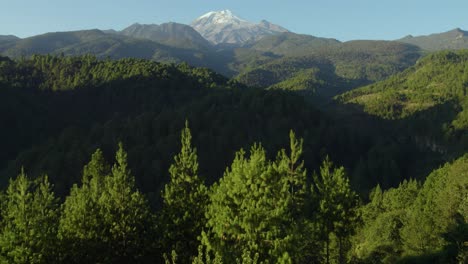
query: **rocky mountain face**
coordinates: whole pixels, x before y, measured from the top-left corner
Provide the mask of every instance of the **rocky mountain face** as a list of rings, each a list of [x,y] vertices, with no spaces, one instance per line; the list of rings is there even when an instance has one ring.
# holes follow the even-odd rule
[[[210,12],[200,17],[192,22],[191,26],[201,34],[207,40],[214,44],[234,44],[241,45],[248,42],[258,40],[264,36],[277,34],[279,33],[288,32],[288,30],[280,26],[276,25],[264,20],[257,24],[244,20],[236,16],[230,10],[222,10],[224,11]]]
[[[433,34],[424,36],[415,36],[409,35],[397,41],[415,45],[425,50],[432,51],[446,50],[447,49],[451,50],[468,49],[468,32],[460,29],[461,28],[457,28],[446,32]]]
[[[140,24],[136,23],[117,33],[127,36],[135,38],[152,40],[153,41],[164,44],[181,48],[193,48],[197,49],[204,48],[208,48],[212,45],[196,31],[191,27],[187,25],[172,22],[170,23],[165,23],[160,25],[154,24]]]

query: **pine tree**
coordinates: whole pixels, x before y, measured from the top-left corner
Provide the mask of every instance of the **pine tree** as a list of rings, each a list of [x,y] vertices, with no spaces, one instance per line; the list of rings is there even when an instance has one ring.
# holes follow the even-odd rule
[[[338,250],[338,254],[337,258],[339,263],[346,263],[345,254],[350,246],[349,238],[353,233],[359,220],[359,216],[357,211],[358,205],[358,198],[356,193],[352,191],[349,183],[349,179],[345,176],[344,167],[334,168],[332,163],[327,156],[320,168],[320,175],[314,174],[315,194],[318,204],[317,220],[318,220],[321,239],[324,243],[325,256],[323,261],[330,264],[331,254],[330,252],[332,239],[336,239]]]
[[[278,259],[278,261],[285,261],[290,258],[289,255],[293,257],[295,262],[312,262],[316,258],[317,245],[313,230],[313,224],[310,218],[311,211],[307,210],[310,205],[311,195],[307,183],[307,172],[304,166],[304,161],[300,160],[303,149],[303,139],[298,140],[294,132],[291,130],[289,136],[290,139],[289,152],[284,149],[278,152],[277,158],[273,165],[275,170],[280,176],[280,180],[286,195],[285,198],[288,202],[288,210],[287,217],[289,217],[288,223],[289,232],[293,234],[287,254]]]
[[[134,180],[127,166],[127,155],[120,142],[116,157],[116,162],[111,170],[106,164],[100,150],[95,151],[88,165],[84,167],[81,187],[73,187],[63,206],[63,214],[60,224],[60,236],[67,252],[64,256],[64,261],[69,262],[115,263],[140,262],[148,253],[151,244],[148,240],[151,235],[152,225],[151,216],[147,202],[143,195],[136,190]]]
[[[187,121],[185,127],[182,131],[181,136],[181,150],[174,158],[174,162],[170,167],[169,171],[170,175],[170,182],[166,185],[162,194],[163,200],[163,207],[161,215],[161,224],[163,235],[162,247],[167,254],[174,250],[177,252],[179,260],[184,263],[188,263],[192,257],[196,256],[198,249],[199,242],[197,238],[201,233],[206,221],[204,215],[208,201],[207,189],[198,174],[198,162],[196,149],[192,147],[191,143],[192,137]]]
[[[6,192],[3,209],[1,212],[0,255],[0,262],[5,263],[52,263],[57,261],[57,231],[59,215],[58,210],[58,201],[55,197],[52,191],[52,187],[46,175],[34,181],[29,179],[22,168],[21,172],[15,180],[10,180],[8,188]]]
[[[225,262],[247,259],[263,262],[275,263],[280,261],[286,263],[292,260],[299,261],[300,257],[298,252],[305,236],[298,227],[303,223],[299,216],[303,209],[304,201],[302,197],[306,189],[305,172],[302,168],[302,163],[297,163],[301,153],[302,143],[296,140],[293,133],[291,133],[291,153],[288,157],[283,149],[279,154],[275,163],[267,160],[265,151],[261,145],[255,144],[250,151],[250,156],[246,157],[245,152],[242,150],[237,153],[231,166],[220,181],[213,186],[210,204],[207,211],[209,233],[203,237],[203,242],[208,248],[222,256]]]
[[[291,130],[289,135],[290,139],[290,153],[288,154],[284,148],[278,154],[277,160],[274,165],[276,170],[282,175],[282,179],[288,187],[289,194],[291,201],[292,209],[291,207],[293,217],[298,217],[304,214],[304,208],[307,197],[306,178],[306,171],[304,168],[304,162],[299,160],[302,154],[303,143],[303,139],[298,140],[295,135],[295,133]]]
[[[75,184],[71,189],[70,194],[66,199],[63,205],[62,216],[60,220],[59,235],[63,242],[64,248],[63,260],[70,263],[77,262],[97,262],[102,261],[101,255],[105,247],[101,240],[105,232],[101,227],[104,221],[100,209],[99,200],[104,190],[104,179],[110,175],[110,167],[106,162],[100,149],[97,149],[91,158],[90,162],[83,169],[82,185],[79,187]]]
[[[103,220],[103,227],[105,231],[101,238],[103,242],[108,245],[110,250],[108,254],[112,257],[108,260],[113,263],[117,262],[126,263],[140,261],[148,252],[149,241],[146,240],[151,236],[151,226],[152,222],[148,204],[143,194],[136,190],[134,179],[128,168],[127,159],[127,153],[124,151],[122,143],[119,143],[119,147],[116,153],[116,162],[112,168],[110,176],[104,179],[104,190],[99,200],[99,207]]]

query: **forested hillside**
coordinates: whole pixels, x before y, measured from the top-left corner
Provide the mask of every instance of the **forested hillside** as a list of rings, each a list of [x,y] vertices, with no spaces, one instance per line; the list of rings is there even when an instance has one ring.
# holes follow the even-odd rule
[[[434,51],[451,50],[460,50],[468,48],[468,32],[463,30],[459,28],[454,29],[446,32],[440,33],[435,33],[430,35],[422,36],[414,36],[410,35],[396,41],[410,44],[415,45],[419,47],[424,50],[434,52]]]
[[[371,193],[370,202],[363,204],[351,187],[345,169],[334,165],[327,156],[321,165],[309,171],[303,166],[303,143],[291,130],[289,146],[278,151],[275,159],[270,159],[260,143],[252,145],[249,151],[239,150],[226,170],[222,178],[210,187],[205,184],[199,173],[198,153],[192,142],[192,135],[186,122],[181,134],[180,149],[169,168],[170,180],[162,191],[162,207],[158,210],[151,209],[148,196],[138,190],[124,147],[119,143],[112,167],[98,148],[83,169],[80,183],[74,184],[65,200],[57,199],[47,175],[32,181],[23,169],[15,179],[10,180],[7,191],[2,194],[0,230],[0,260],[11,263],[278,263],[464,263],[468,256],[468,249],[466,244],[467,226],[468,156],[463,157],[431,173],[423,184],[414,180],[404,181],[396,188],[383,191],[378,185]]]
[[[291,56],[286,56],[279,58],[267,60],[263,63],[247,65],[236,78],[241,82],[251,86],[298,91],[303,91],[318,96],[328,98],[360,86],[384,79],[413,65],[421,55],[419,49],[412,45],[381,41],[352,41],[343,43],[335,43],[331,45],[322,44],[315,48],[313,44],[307,45],[312,51],[305,50],[301,52],[301,48],[294,48],[286,49],[301,53]],[[295,46],[296,39],[282,41],[276,48],[270,48],[274,52],[278,52],[277,57],[283,54],[281,47],[290,45]]]
[[[108,33],[97,29],[65,32],[53,32],[21,39],[16,39],[0,42],[0,54],[14,58],[28,57],[37,54],[48,55],[46,54],[58,55],[75,56],[91,54],[101,59],[110,58],[114,59],[129,58],[137,58],[157,61],[162,62],[185,62],[195,66],[203,66],[213,68],[222,73],[228,74],[225,65],[226,58],[221,54],[217,54],[215,50],[196,43],[187,43],[187,39],[183,35],[185,27],[169,27],[170,30],[175,31],[171,34],[158,35],[158,41],[154,41],[155,37],[143,35],[138,32]]]
[[[14,61],[4,58],[1,65],[2,97],[1,121],[9,125],[2,130],[4,151],[0,163],[4,173],[4,182],[25,165],[33,176],[45,171],[53,179],[60,194],[66,193],[67,188],[79,178],[78,169],[95,148],[100,147],[107,154],[120,140],[129,145],[129,161],[136,166],[137,183],[150,191],[160,188],[164,181],[168,165],[175,148],[177,132],[186,119],[194,123],[195,143],[206,146],[199,156],[205,164],[200,169],[210,182],[216,180],[237,149],[248,146],[256,141],[262,141],[268,150],[276,149],[285,143],[283,135],[292,129],[304,137],[307,143],[304,147],[307,166],[314,167],[327,154],[353,172],[365,167],[369,177],[365,180],[352,182],[364,193],[378,183],[386,187],[395,186],[400,180],[411,177],[422,178],[432,166],[440,164],[442,156],[428,148],[411,143],[402,148],[397,148],[399,137],[385,132],[387,128],[378,122],[370,124],[367,130],[345,126],[319,111],[301,96],[279,91],[266,91],[244,87],[206,69],[191,68],[186,65],[165,65],[142,60],[129,59],[116,61],[108,60],[100,61],[90,56],[70,57],[35,56],[28,60]],[[430,164],[420,171],[421,163]],[[374,155],[384,151],[385,155]],[[214,165],[207,165],[211,159]]]
[[[437,151],[448,153],[452,153],[454,148],[462,153],[468,150],[468,53],[464,51],[452,52],[446,51],[429,55],[418,61],[416,65],[403,72],[383,81],[340,95],[337,99],[342,102],[362,108],[364,112],[386,119],[393,120],[398,124],[403,133],[411,135],[422,144],[430,145]]]
[[[280,55],[287,56],[303,56],[312,53],[325,47],[332,47],[340,45],[339,41],[334,39],[317,37],[308,35],[297,34],[290,32],[287,32],[279,34],[266,36],[251,44],[245,45],[250,49],[264,52],[268,52]]]
[[[97,29],[65,32],[53,32],[21,39],[16,38],[0,41],[0,54],[18,59],[36,54],[48,54],[70,56],[91,54],[100,59],[140,58],[165,63],[178,63],[185,62],[192,66],[207,67],[228,77],[234,77],[246,85],[265,88],[301,91],[310,96],[329,99],[336,95],[363,85],[384,79],[413,65],[423,52],[416,46],[399,42],[385,41],[350,41],[342,43],[334,39],[323,38],[286,32],[270,35],[240,45],[229,45],[225,44],[213,45],[206,40],[197,32],[189,26],[175,23],[167,23],[159,25],[146,25],[134,24],[121,31],[102,31]]]
[[[412,68],[385,81],[343,95],[324,113],[300,94],[278,89],[267,90],[249,87],[204,68],[194,68],[184,64],[164,64],[140,59],[102,60],[90,55],[78,57],[39,55],[15,60],[0,57],[0,124],[6,124],[1,130],[0,178],[3,189],[0,210],[0,260],[7,263],[364,263],[453,263],[466,261],[467,182],[466,131],[463,119],[465,52],[436,54],[423,58]],[[363,94],[386,91],[398,93],[401,82],[414,84],[405,88],[417,107],[384,116],[355,105]],[[420,123],[407,122],[411,116],[424,125],[424,118],[431,118],[431,106],[417,104],[420,97],[436,107],[450,105],[452,112],[434,112],[450,119],[452,132],[438,141],[425,141],[430,129],[415,135]],[[430,75],[438,86],[417,77]]]
[[[468,246],[466,242],[468,234],[467,224],[468,218],[468,154],[432,172],[423,183],[412,180],[402,182],[397,188],[393,188],[383,191],[378,185],[371,193],[369,203],[360,209],[363,223],[353,238],[353,253],[356,258],[365,260],[364,263],[465,263],[468,259]],[[456,259],[450,259],[449,255],[459,252]]]

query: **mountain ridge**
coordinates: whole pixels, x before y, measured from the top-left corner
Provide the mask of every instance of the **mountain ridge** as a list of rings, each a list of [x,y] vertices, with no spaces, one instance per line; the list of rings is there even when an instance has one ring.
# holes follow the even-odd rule
[[[0,41],[9,41],[16,40],[20,39],[20,38],[14,35],[0,35]]]
[[[172,45],[168,45],[146,39],[140,39],[126,36],[114,33],[106,33],[97,29],[87,30],[63,32],[52,32],[14,41],[0,42],[0,54],[14,58],[18,58],[24,56],[30,56],[36,54],[45,54],[74,56],[87,54],[91,54],[99,58],[110,58],[114,59],[125,58],[139,58],[163,62],[176,63],[186,62],[191,65],[205,67],[216,68],[220,72],[224,72],[222,67],[217,67],[220,56],[213,56],[213,51],[206,51],[189,48],[182,48]]]
[[[116,33],[123,35],[136,38],[147,39],[164,44],[184,48],[206,49],[211,47],[211,43],[204,38],[195,30],[191,27],[187,25],[173,22],[159,24],[143,24],[135,23]]]
[[[418,36],[408,35],[395,41],[411,44],[418,46],[423,49],[428,51],[453,50],[465,49],[468,48],[468,31],[465,31],[457,27],[457,28],[444,32]]]

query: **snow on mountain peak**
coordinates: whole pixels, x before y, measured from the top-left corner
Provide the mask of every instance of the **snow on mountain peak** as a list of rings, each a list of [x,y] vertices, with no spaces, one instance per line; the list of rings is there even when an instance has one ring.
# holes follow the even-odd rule
[[[233,24],[231,23],[237,24],[243,22],[248,22],[236,16],[229,10],[223,10],[221,11],[212,11],[205,14],[200,17],[194,21],[194,23],[198,21],[204,20],[208,20],[210,23],[215,24]]]
[[[244,20],[236,16],[229,10],[223,10],[221,11],[211,11],[201,16],[192,22],[191,26],[201,34],[205,38],[214,44],[225,43],[239,44],[258,39],[266,35],[276,34],[282,32],[287,32],[287,30],[279,26],[270,23],[265,20],[258,24]]]

